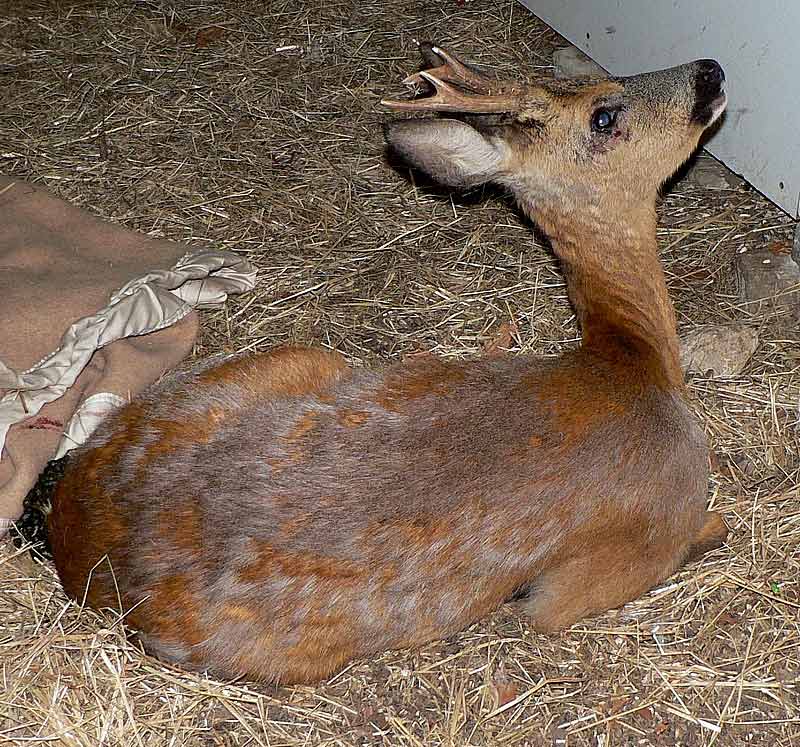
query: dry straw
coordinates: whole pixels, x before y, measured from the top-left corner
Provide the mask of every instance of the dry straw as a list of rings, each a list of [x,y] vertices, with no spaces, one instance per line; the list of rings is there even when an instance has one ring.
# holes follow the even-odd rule
[[[394,359],[423,349],[454,358],[478,353],[503,322],[516,321],[512,349],[552,355],[575,343],[577,333],[557,266],[506,198],[490,190],[461,196],[410,180],[384,160],[378,103],[417,62],[413,39],[433,38],[502,73],[547,69],[558,37],[514,2],[378,0],[307,2],[9,2],[0,17],[0,170],[42,183],[60,195],[130,228],[189,242],[211,242],[245,254],[261,269],[259,290],[206,317],[196,354],[261,349],[293,340],[335,347],[358,364]],[[729,544],[624,609],[578,625],[562,635],[538,636],[506,609],[446,642],[357,664],[320,687],[277,689],[218,683],[165,668],[127,641],[118,622],[68,604],[49,566],[37,566],[9,544],[0,546],[0,743],[27,745],[270,745],[384,745],[395,747],[490,745],[758,745],[784,747],[800,744],[800,522],[798,418],[800,348],[796,324],[736,305],[736,252],[789,238],[791,227],[786,218],[746,185],[705,189],[679,180],[661,205],[663,256],[682,332],[706,323],[744,322],[759,330],[760,348],[738,379],[691,378],[690,390],[716,453],[710,496],[733,529]]]

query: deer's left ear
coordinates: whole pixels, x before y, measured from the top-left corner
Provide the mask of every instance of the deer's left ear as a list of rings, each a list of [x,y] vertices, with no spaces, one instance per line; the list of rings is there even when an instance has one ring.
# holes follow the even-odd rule
[[[507,146],[498,138],[489,139],[464,122],[450,119],[408,120],[387,124],[384,129],[385,138],[389,145],[409,163],[427,173],[443,185],[457,187],[467,187],[491,181],[500,174],[507,155]]]

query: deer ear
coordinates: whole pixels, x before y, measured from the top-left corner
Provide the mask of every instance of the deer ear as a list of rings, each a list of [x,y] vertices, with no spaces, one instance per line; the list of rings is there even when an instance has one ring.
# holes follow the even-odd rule
[[[506,148],[500,139],[489,140],[475,129],[464,122],[448,119],[431,120],[408,120],[387,124],[384,129],[385,138],[389,145],[410,164],[428,174],[442,184],[455,187],[467,187],[490,181],[500,173],[506,154]]]

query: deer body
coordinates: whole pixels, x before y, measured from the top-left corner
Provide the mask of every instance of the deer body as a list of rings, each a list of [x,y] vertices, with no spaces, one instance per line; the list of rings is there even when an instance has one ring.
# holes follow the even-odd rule
[[[631,600],[671,574],[683,562],[722,542],[727,530],[718,515],[706,511],[707,452],[703,434],[684,402],[672,309],[656,253],[654,200],[657,187],[688,156],[711,117],[694,123],[692,111],[719,98],[722,80],[703,97],[694,82],[701,72],[681,68],[674,87],[687,103],[681,131],[665,164],[644,163],[649,178],[624,179],[625,199],[615,201],[603,174],[584,183],[569,183],[570,158],[547,159],[530,151],[530,141],[549,126],[525,115],[544,106],[531,88],[474,91],[489,84],[435,47],[427,55],[444,66],[423,76],[438,88],[433,100],[438,110],[470,111],[477,119],[404,121],[387,130],[387,140],[412,163],[455,186],[493,179],[507,185],[551,237],[562,260],[585,343],[556,361],[514,355],[454,363],[424,356],[377,371],[350,368],[339,354],[297,347],[201,365],[166,379],[109,417],[73,459],[54,499],[49,531],[56,565],[67,592],[94,606],[118,609],[152,653],[185,667],[266,681],[305,682],[327,677],[349,661],[383,650],[413,646],[454,633],[515,597],[540,631],[554,630]],[[599,83],[575,96],[620,96],[623,84]],[[586,138],[584,149],[613,161],[613,143]],[[521,99],[514,122],[480,119],[508,109],[510,95]],[[534,121],[532,136],[519,125]]]

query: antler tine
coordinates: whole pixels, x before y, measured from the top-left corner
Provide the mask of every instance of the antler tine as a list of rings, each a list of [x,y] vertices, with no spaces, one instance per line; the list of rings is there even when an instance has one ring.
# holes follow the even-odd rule
[[[513,111],[518,108],[520,89],[506,82],[495,81],[472,70],[453,55],[440,47],[424,43],[420,45],[425,61],[431,64],[438,60],[445,64],[410,75],[403,82],[408,85],[420,85],[426,81],[434,87],[435,93],[431,96],[409,100],[382,100],[381,104],[392,109],[404,111],[437,111],[471,113],[492,113]]]
[[[497,83],[491,79],[469,68],[456,57],[440,47],[431,45],[430,52],[445,63],[441,65],[425,71],[443,81],[460,85],[469,88],[477,93],[491,93],[492,89],[497,87]],[[415,73],[405,78],[403,83],[407,85],[420,84],[423,77],[420,73]]]
[[[471,113],[492,113],[513,111],[519,106],[519,97],[514,93],[482,94],[475,94],[459,90],[448,83],[434,75],[432,71],[421,71],[418,75],[433,85],[436,91],[433,96],[409,100],[382,100],[381,104],[392,109],[404,111],[437,111]]]

